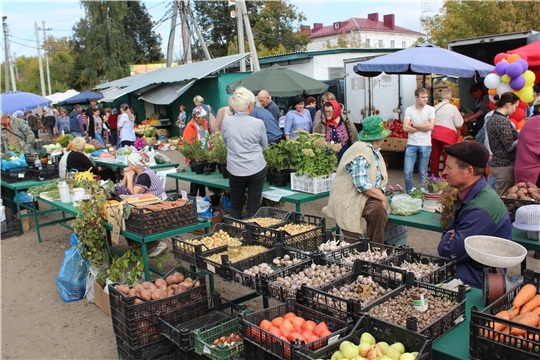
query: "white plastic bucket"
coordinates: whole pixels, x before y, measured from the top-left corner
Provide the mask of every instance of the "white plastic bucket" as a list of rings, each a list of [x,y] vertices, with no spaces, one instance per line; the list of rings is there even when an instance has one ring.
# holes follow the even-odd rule
[[[74,188],[71,192],[71,199],[74,207],[77,207],[83,199],[85,194],[85,189],[83,188]]]
[[[0,221],[5,221],[6,219],[5,206],[0,206]]]
[[[69,186],[66,184],[60,184],[56,185],[58,186],[61,202],[62,203],[68,203],[72,202],[71,194],[70,193]]]

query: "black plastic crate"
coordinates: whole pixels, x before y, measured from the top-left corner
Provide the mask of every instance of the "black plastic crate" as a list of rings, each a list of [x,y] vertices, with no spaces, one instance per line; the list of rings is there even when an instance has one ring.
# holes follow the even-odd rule
[[[518,208],[522,206],[539,204],[539,202],[532,200],[510,199],[509,198],[501,197],[501,199],[505,205],[507,209],[510,216],[511,221],[514,222],[515,220],[515,215]]]
[[[178,236],[173,236],[172,239],[173,251],[175,259],[183,261],[187,263],[201,268],[202,264],[201,257],[205,255],[209,251],[216,248],[209,248],[202,243],[197,244],[193,244],[189,241],[200,240],[212,236],[221,230],[233,237],[240,238],[244,230],[225,223],[219,223],[214,226],[213,230],[210,234],[206,234],[202,236],[196,237],[190,240],[185,240]]]
[[[233,264],[227,263],[222,272],[222,277],[227,280],[239,283],[242,285],[255,290],[262,295],[262,280],[260,275],[251,275],[244,272],[246,270],[263,263],[269,263],[277,273],[287,267],[277,267],[271,262],[277,257],[282,258],[286,255],[289,255],[291,259],[299,259],[303,261],[309,260],[311,257],[304,253],[286,247],[279,242],[275,247],[265,252],[244,260],[239,261]]]
[[[288,224],[303,224],[316,226],[313,229],[293,235],[284,230],[254,227],[251,231],[254,240],[257,240],[261,242],[266,242],[270,245],[275,245],[276,242],[280,242],[289,247],[309,253],[317,252],[319,245],[326,241],[326,219],[323,217],[292,212],[287,222],[281,226]]]
[[[264,296],[275,298],[283,302],[288,298],[298,298],[300,290],[300,286],[297,288],[291,287],[287,287],[274,283],[277,278],[281,277],[281,278],[295,274],[308,268],[313,264],[320,265],[335,265],[348,270],[343,276],[349,275],[352,271],[352,267],[345,265],[339,264],[330,260],[323,259],[320,254],[315,254],[312,261],[306,261],[293,266],[268,276],[261,277],[262,283],[262,291]],[[329,284],[336,279],[333,278],[328,280],[325,284]]]
[[[350,333],[338,342],[313,351],[305,348],[295,348],[293,351],[293,360],[300,360],[330,359],[333,353],[339,350],[340,344],[344,341],[349,341],[355,344],[359,344],[360,338],[364,332],[368,332],[379,342],[383,341],[389,344],[397,342],[401,342],[405,347],[406,352],[418,352],[416,360],[432,360],[432,342],[430,338],[418,333],[372,317],[365,315],[359,319]]]
[[[150,344],[163,338],[159,332],[158,323],[158,313],[166,313],[179,307],[183,310],[183,314],[170,313],[169,317],[176,316],[180,319],[167,318],[168,321],[179,323],[203,315],[208,299],[205,276],[201,276],[182,267],[175,267],[164,278],[177,271],[201,284],[197,287],[191,288],[188,291],[159,300],[147,301],[135,296],[128,296],[116,289],[117,283],[109,284],[109,295],[113,328],[116,336],[122,338],[130,348],[135,349]]]
[[[126,230],[142,236],[147,236],[152,234],[196,224],[198,220],[196,201],[195,197],[188,196],[188,201],[182,206],[172,208],[158,211],[148,211],[148,208],[144,206],[140,207],[131,206],[131,213],[128,219],[125,220],[125,224]],[[164,201],[173,201],[181,199],[181,195],[177,194],[173,194]]]
[[[33,167],[28,168],[27,174],[30,179],[37,180],[45,180],[57,178],[59,177],[58,168],[57,164],[46,164],[41,167],[41,169]]]
[[[488,359],[536,359],[540,358],[540,328],[528,326],[513,321],[500,318],[495,316],[498,312],[512,308],[512,302],[519,291],[526,284],[532,284],[536,286],[538,291],[540,284],[540,273],[534,272],[528,269],[524,273],[523,283],[518,285],[481,311],[473,305],[471,310],[470,329],[470,358],[475,360]],[[497,332],[494,328],[494,321],[501,324],[505,325],[506,329],[515,328],[526,331],[527,336],[525,337],[510,334],[509,331],[502,330]]]
[[[400,245],[393,246],[371,242],[366,238],[361,238],[359,242],[334,251],[324,253],[323,257],[340,263],[352,266],[354,260],[347,259],[353,256],[363,253],[365,257],[360,259],[360,260],[378,263],[390,257],[404,252],[406,248]],[[387,257],[382,260],[378,254],[386,251]]]
[[[21,235],[21,230],[19,224],[19,219],[15,216],[10,216],[4,221],[2,221],[0,226],[1,230],[1,238],[2,240]]]
[[[248,230],[253,227],[266,228],[275,228],[280,226],[286,223],[290,216],[291,212],[283,209],[268,207],[261,207],[257,212],[252,218],[240,219],[236,219],[230,216],[223,216],[223,222],[225,223],[243,230]],[[254,220],[258,218],[269,218],[276,219],[276,223],[269,226],[254,221]]]
[[[205,356],[197,354],[194,350],[188,351],[186,351],[178,350],[176,360],[207,360],[209,359]]]
[[[224,246],[209,250],[204,254],[197,258],[200,259],[199,265],[200,269],[205,270],[218,275],[225,278],[227,276],[225,268],[232,265],[237,264],[230,262],[228,255],[221,255],[221,263],[214,261],[209,259],[209,257],[215,254],[223,253],[223,252],[227,253],[228,247]],[[250,231],[243,231],[238,238],[243,245],[244,246],[262,246],[270,249],[274,246],[268,244],[264,242],[260,242],[253,239]],[[247,259],[238,260],[243,261]]]
[[[284,357],[272,354],[268,352],[257,344],[252,342],[247,339],[243,339],[243,353],[240,354],[234,357],[233,360],[283,360]]]
[[[250,314],[240,313],[240,329],[242,337],[246,340],[251,342],[265,351],[272,355],[276,355],[281,359],[292,359],[292,346],[305,347],[309,349],[316,349],[326,345],[331,338],[340,337],[348,333],[353,324],[352,321],[347,321],[335,318],[299,304],[293,299],[287,299],[284,304],[254,312]],[[262,320],[271,320],[277,317],[286,315],[289,312],[294,312],[297,316],[313,321],[318,324],[324,321],[332,334],[306,344],[302,342],[298,342],[294,345],[268,332],[263,330],[258,326]],[[244,353],[246,357],[246,348],[244,348]]]
[[[439,284],[450,280],[454,278],[456,274],[457,264],[455,256],[450,258],[435,256],[418,252],[414,252],[414,248],[406,248],[403,253],[398,253],[387,259],[382,260],[380,263],[399,268],[405,261],[409,263],[418,263],[426,265],[431,263],[439,266],[439,268],[430,272],[430,273],[423,275],[415,275],[415,280],[426,283],[433,284]]]
[[[236,313],[232,307],[226,308],[222,302],[219,293],[215,293],[206,301],[200,305],[202,315],[187,321],[182,321],[185,312],[182,307],[171,310],[166,313],[162,313],[158,314],[159,332],[177,346],[181,351],[189,351],[195,349],[195,343],[194,330],[206,330],[220,323],[230,320]],[[180,321],[175,323],[168,319],[175,321]]]
[[[362,311],[366,314],[371,315],[370,310],[394,298],[406,289],[414,287],[421,288],[425,290],[433,296],[443,298],[452,302],[452,306],[446,308],[444,313],[428,325],[423,328],[418,327],[418,332],[430,338],[435,341],[441,337],[449,331],[455,326],[465,319],[465,307],[466,303],[465,286],[460,285],[458,292],[449,290],[430,284],[422,283],[414,280],[414,275],[408,272],[405,277],[405,285],[400,286],[386,295],[366,306]],[[413,306],[411,301],[409,306]],[[396,324],[399,326],[406,327],[402,325]]]
[[[351,284],[360,276],[371,276],[372,280],[377,283],[386,290],[391,289],[395,289],[403,284],[405,271],[396,269],[385,265],[377,264],[358,260],[354,263],[352,274],[347,275],[340,279],[318,289],[314,289],[303,285],[298,300],[302,304],[317,311],[345,320],[349,318],[357,319],[362,316],[361,312],[365,306],[360,300],[352,299],[346,299],[338,295],[331,293],[332,289],[338,289],[347,284]]]
[[[166,339],[161,340],[145,346],[135,349],[130,348],[127,342],[126,342],[121,338],[117,336],[116,339],[117,345],[118,359],[123,360],[176,360],[178,355],[178,349],[171,342]]]
[[[8,182],[13,183],[11,182],[16,182],[29,180],[28,173],[27,174],[28,168],[25,166],[19,166],[21,167],[17,167],[9,169],[0,172],[0,176],[2,181]]]

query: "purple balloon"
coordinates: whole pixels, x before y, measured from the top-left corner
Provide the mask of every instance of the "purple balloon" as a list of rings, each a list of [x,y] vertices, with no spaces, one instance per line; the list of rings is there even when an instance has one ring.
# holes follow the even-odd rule
[[[502,76],[506,74],[506,71],[509,64],[505,61],[501,61],[495,65],[495,71],[497,75]]]
[[[512,62],[514,63],[509,64],[506,70],[506,74],[511,78],[514,79],[518,77],[523,73],[523,69],[520,63],[516,62]]]
[[[522,89],[525,86],[526,82],[525,78],[522,76],[520,76],[516,78],[511,80],[509,83],[510,87],[514,90],[518,91]]]
[[[529,66],[527,61],[523,59],[518,59],[520,60],[516,60],[515,62],[520,64],[522,66],[523,72],[523,73],[528,70]]]

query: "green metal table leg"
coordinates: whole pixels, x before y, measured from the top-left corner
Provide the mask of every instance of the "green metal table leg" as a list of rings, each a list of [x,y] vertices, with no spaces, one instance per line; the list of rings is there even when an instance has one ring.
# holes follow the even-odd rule
[[[301,213],[301,205],[298,201],[296,204],[296,211],[297,213]]]
[[[148,260],[148,256],[146,243],[142,242],[144,243],[141,243],[142,256],[143,262],[145,279],[146,281],[150,281],[150,272]]]
[[[38,218],[36,207],[36,201],[33,201],[32,210],[35,223],[38,240],[39,243],[43,242],[42,241],[40,233],[40,227],[39,223]]]
[[[176,194],[179,194],[179,192],[178,179],[175,179],[176,185]]]

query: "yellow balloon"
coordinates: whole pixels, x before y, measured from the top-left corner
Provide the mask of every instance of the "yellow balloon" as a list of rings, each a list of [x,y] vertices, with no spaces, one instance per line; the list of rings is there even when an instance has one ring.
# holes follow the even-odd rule
[[[528,103],[533,101],[534,99],[533,93],[533,89],[530,85],[529,87],[525,87],[520,90],[517,94],[520,99],[521,100]]]
[[[504,83],[509,83],[511,80],[511,78],[506,74],[501,77],[501,81]]]
[[[532,71],[528,70],[526,72],[522,74],[526,82],[524,87],[529,87],[533,85],[536,77],[534,73]]]

